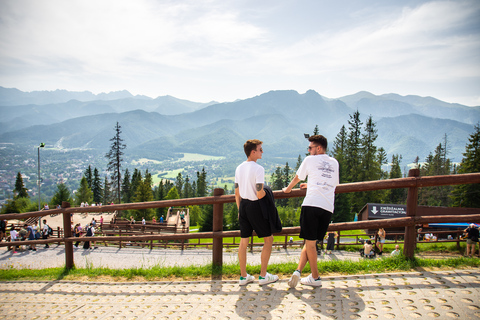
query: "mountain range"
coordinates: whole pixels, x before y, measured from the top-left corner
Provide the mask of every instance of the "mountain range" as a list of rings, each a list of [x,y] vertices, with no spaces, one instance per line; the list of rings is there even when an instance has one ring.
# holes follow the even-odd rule
[[[122,137],[127,147],[125,152],[136,157],[162,160],[184,152],[226,156],[242,156],[244,140],[256,138],[264,141],[265,157],[276,158],[295,158],[306,153],[306,143],[304,133],[312,133],[315,126],[329,139],[330,147],[343,124],[348,129],[348,119],[358,109],[364,122],[371,114],[378,130],[377,146],[385,149],[390,158],[393,154],[402,154],[405,163],[412,163],[417,155],[422,160],[447,138],[450,159],[457,162],[461,160],[469,136],[480,119],[480,108],[448,103],[430,97],[402,96],[395,94],[374,95],[366,91],[335,99],[326,98],[311,89],[302,95],[294,90],[272,91],[248,99],[222,103],[212,102],[204,104],[165,96],[153,99],[145,96],[133,96],[127,91],[95,95],[89,92],[71,92],[63,90],[27,93],[19,90],[0,87],[0,141],[33,147],[42,142],[60,149],[78,149],[104,153],[108,150],[116,122],[122,126]]]

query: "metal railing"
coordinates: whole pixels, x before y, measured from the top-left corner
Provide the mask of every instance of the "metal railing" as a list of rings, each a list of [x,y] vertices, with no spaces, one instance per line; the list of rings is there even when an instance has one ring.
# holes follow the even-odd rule
[[[430,212],[426,215],[421,215],[417,213],[428,212],[427,207],[418,206],[418,188],[436,186],[480,183],[480,173],[476,173],[441,176],[419,177],[419,169],[411,169],[407,178],[341,184],[336,187],[336,193],[344,193],[401,188],[408,188],[407,205],[407,217],[401,218],[367,221],[331,223],[328,230],[332,231],[405,227],[404,256],[413,258],[415,249],[416,233],[415,226],[419,224],[449,222],[480,222],[480,209],[456,208],[446,208],[450,210],[455,209],[455,213],[436,215]],[[66,269],[74,267],[73,254],[73,242],[79,241],[77,237],[72,237],[71,228],[71,213],[99,212],[110,212],[116,210],[133,210],[177,206],[204,205],[213,204],[213,232],[175,234],[160,234],[121,236],[89,237],[89,241],[111,242],[126,241],[140,241],[202,239],[212,238],[212,261],[213,265],[222,267],[223,263],[223,238],[240,237],[240,231],[223,231],[223,204],[235,202],[235,195],[224,195],[224,189],[215,189],[213,196],[206,197],[110,205],[98,207],[70,208],[68,203],[62,204],[62,209],[50,209],[47,214],[63,214],[63,220],[64,238],[29,241],[17,241],[14,245],[23,245],[52,243],[61,241],[65,243],[65,251]],[[32,212],[16,214],[6,214],[2,216],[3,220],[45,216],[45,211]],[[295,189],[291,193],[287,194],[280,191],[273,191],[274,197],[278,199],[305,196],[306,190]],[[300,233],[300,227],[289,227],[282,230],[278,235],[288,235]],[[0,246],[11,246],[12,243],[1,242]]]

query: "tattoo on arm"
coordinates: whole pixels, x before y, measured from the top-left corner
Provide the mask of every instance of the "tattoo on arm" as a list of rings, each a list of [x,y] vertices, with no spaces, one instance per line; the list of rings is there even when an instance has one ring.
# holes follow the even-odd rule
[[[263,187],[263,184],[261,183],[257,183],[256,185],[256,189],[257,191],[261,191]]]
[[[238,183],[235,183],[235,189],[239,187]]]

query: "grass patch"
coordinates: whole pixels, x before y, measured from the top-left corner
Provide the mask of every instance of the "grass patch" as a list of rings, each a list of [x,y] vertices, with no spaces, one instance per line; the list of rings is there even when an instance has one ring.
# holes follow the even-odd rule
[[[234,264],[226,264],[220,269],[212,265],[180,267],[176,266],[171,267],[157,266],[149,268],[138,268],[120,269],[98,268],[89,267],[85,268],[75,268],[68,270],[61,268],[52,268],[36,270],[24,269],[15,269],[1,270],[0,281],[27,280],[33,280],[37,281],[46,280],[62,280],[99,281],[109,282],[114,281],[132,281],[139,282],[143,281],[200,280],[211,279],[212,275],[222,273],[225,280],[238,278],[239,270],[238,262]],[[319,261],[318,265],[322,276],[335,275],[349,275],[375,273],[416,271],[420,268],[429,269],[476,268],[480,267],[480,259],[460,257],[445,259],[422,259],[418,258],[408,259],[403,256],[373,259],[362,259],[358,261],[343,260]],[[274,264],[269,265],[269,272],[277,274],[282,278],[288,278],[298,265],[293,262],[288,263]],[[247,266],[247,271],[251,274],[259,274],[261,265]],[[303,273],[307,275],[310,271],[308,263]]]

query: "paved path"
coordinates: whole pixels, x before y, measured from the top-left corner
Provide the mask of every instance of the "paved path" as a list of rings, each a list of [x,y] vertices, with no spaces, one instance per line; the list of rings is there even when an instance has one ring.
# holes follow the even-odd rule
[[[241,288],[235,281],[157,282],[129,283],[113,283],[66,281],[29,281],[1,282],[0,297],[0,319],[417,319],[480,319],[480,269],[437,272],[423,272],[346,276],[323,277],[323,288],[311,288],[300,285],[294,289],[289,288],[285,279],[273,284],[260,286],[256,282]]]
[[[90,282],[58,280],[52,281],[22,281],[0,282],[0,319],[417,319],[480,319],[480,267],[474,269],[433,272],[428,271],[401,273],[323,277],[323,288],[313,288],[299,285],[294,289],[289,288],[285,277],[276,283],[262,286],[255,282],[241,288],[236,281],[222,281],[214,280],[171,282]],[[116,268],[145,267],[157,264],[170,265],[203,265],[211,262],[211,250],[154,250],[135,248],[124,249],[101,247],[94,250],[75,249],[75,264]],[[0,269],[12,268],[46,268],[44,261],[49,261],[50,266],[63,266],[65,257],[62,246],[53,245],[52,248],[13,254],[5,249],[0,250]],[[271,262],[298,261],[298,250],[279,250],[273,252]],[[355,253],[337,252],[332,255],[322,256],[321,259],[359,259]],[[236,262],[236,250],[224,253],[224,263]],[[260,251],[248,255],[248,263],[259,264]]]

